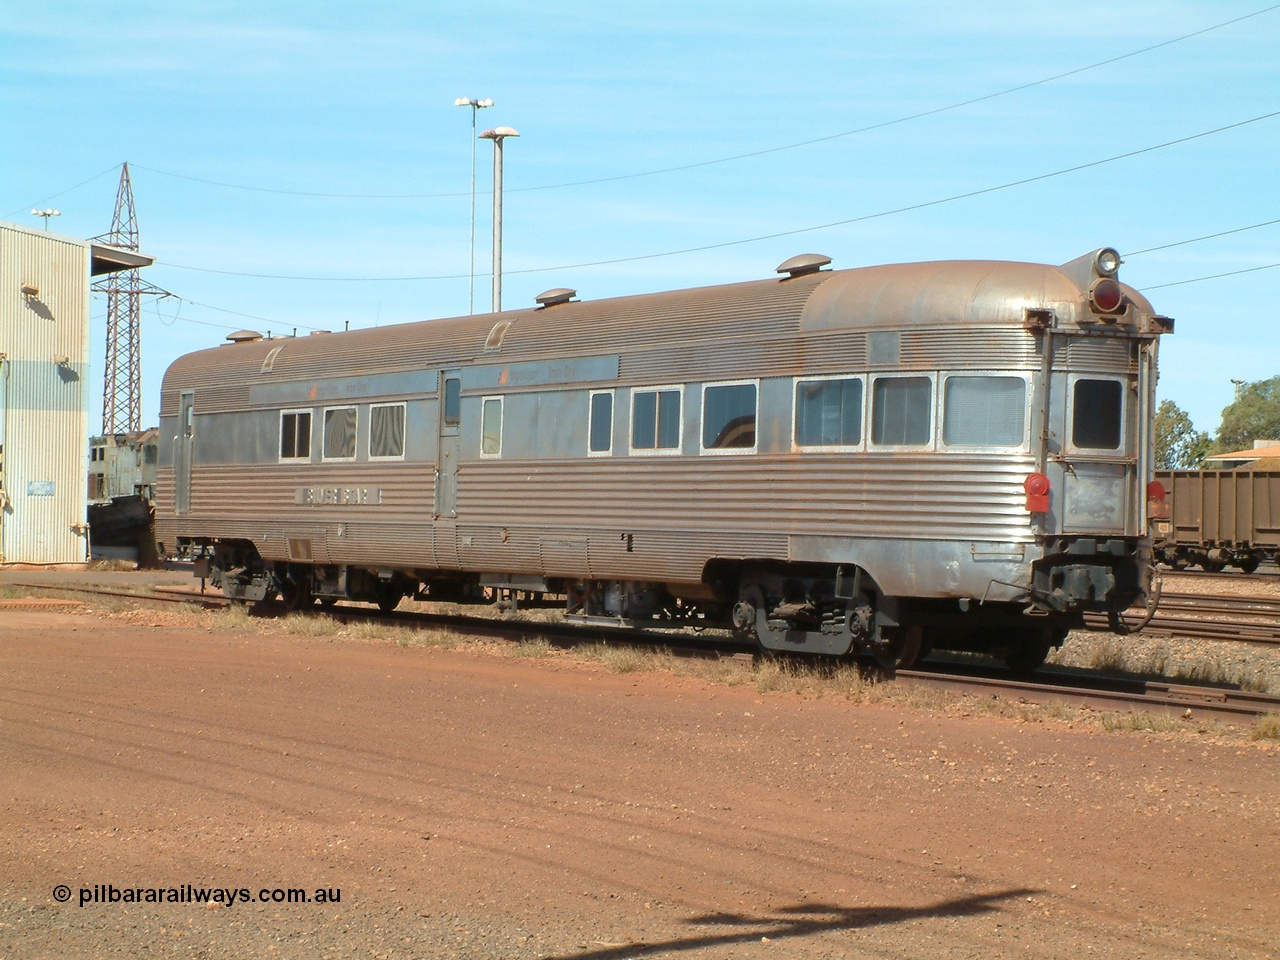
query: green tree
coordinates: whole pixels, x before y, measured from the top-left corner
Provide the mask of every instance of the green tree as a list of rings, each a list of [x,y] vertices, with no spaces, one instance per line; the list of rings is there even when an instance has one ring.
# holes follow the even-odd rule
[[[1280,375],[1269,379],[1246,384],[1240,389],[1235,400],[1223,410],[1221,424],[1214,442],[1215,452],[1225,452],[1250,448],[1255,440],[1280,440]]]
[[[1170,400],[1164,400],[1159,403],[1155,419],[1155,457],[1157,469],[1198,469],[1210,447],[1209,435],[1202,431],[1196,431],[1188,414]]]

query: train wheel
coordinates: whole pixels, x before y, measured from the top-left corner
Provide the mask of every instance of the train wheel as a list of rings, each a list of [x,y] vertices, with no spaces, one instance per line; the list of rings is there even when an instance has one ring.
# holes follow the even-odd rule
[[[376,603],[382,613],[390,613],[396,609],[404,595],[402,588],[393,584],[384,584],[379,587]]]
[[[282,585],[280,592],[281,599],[287,609],[296,611],[306,609],[313,605],[315,598],[311,593],[307,585],[298,582],[292,579],[286,579]]]
[[[336,605],[338,598],[329,596],[319,598],[319,602],[321,607],[326,610],[332,609]]]
[[[904,670],[912,668],[919,661],[923,647],[923,626],[908,626],[896,628],[885,628],[881,636],[871,645],[871,652],[879,666],[887,670]]]
[[[1237,564],[1240,570],[1246,574],[1253,574],[1258,568],[1261,561],[1257,556],[1252,555]]]
[[[1207,560],[1201,562],[1200,566],[1205,572],[1214,573],[1221,573],[1225,568],[1227,563],[1220,561],[1211,561]]]
[[[769,627],[766,609],[766,600],[763,586],[756,582],[750,581],[743,584],[740,593],[740,599],[733,612],[733,620],[736,630],[741,636],[754,638],[759,653],[768,656],[772,656],[782,635],[780,631],[775,631]]]
[[[1006,666],[1011,670],[1019,673],[1031,672],[1041,667],[1054,647],[1050,632],[1046,630],[1031,632],[1003,656]]]

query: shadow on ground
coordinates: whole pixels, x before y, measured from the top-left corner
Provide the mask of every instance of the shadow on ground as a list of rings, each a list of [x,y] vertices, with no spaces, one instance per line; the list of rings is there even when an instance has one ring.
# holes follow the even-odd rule
[[[733,913],[720,913],[691,918],[685,922],[692,927],[725,928],[660,941],[605,945],[577,952],[548,956],[545,960],[626,960],[637,957],[670,954],[760,941],[764,937],[776,942],[829,932],[892,925],[918,919],[969,916],[1000,911],[1003,902],[1036,894],[1038,890],[1018,888],[1005,891],[955,899],[918,907],[871,906],[859,907],[842,907],[830,904],[806,903],[781,908],[770,915],[750,916]]]

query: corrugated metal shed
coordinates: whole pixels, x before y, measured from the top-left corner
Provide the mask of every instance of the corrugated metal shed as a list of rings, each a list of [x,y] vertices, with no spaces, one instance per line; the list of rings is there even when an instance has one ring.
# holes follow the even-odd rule
[[[97,274],[149,264],[152,258],[0,221],[0,564],[61,564],[81,562],[86,558],[87,417],[90,296],[90,272]]]

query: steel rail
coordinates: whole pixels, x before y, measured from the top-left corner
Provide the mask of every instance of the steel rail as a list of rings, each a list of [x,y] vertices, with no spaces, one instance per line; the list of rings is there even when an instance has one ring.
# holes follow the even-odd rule
[[[1112,677],[1089,673],[1049,671],[1032,676],[1013,677],[963,665],[947,665],[946,670],[903,670],[887,673],[868,666],[868,672],[905,684],[920,685],[991,698],[1045,704],[1063,702],[1094,709],[1176,712],[1184,716],[1234,720],[1246,719],[1280,711],[1280,696],[1243,691],[1231,688],[1164,681]],[[641,629],[621,624],[614,626],[508,620],[465,615],[404,611],[386,614],[366,608],[343,605],[319,612],[342,621],[376,622],[394,626],[440,626],[494,639],[539,638],[566,648],[604,641],[652,649],[659,646],[675,656],[717,658],[752,656],[755,648],[722,635],[698,635]],[[157,587],[148,595],[94,586],[72,587],[10,582],[14,586],[107,596],[164,603],[194,603],[209,607],[225,607],[231,603],[221,595],[177,587]],[[281,603],[254,608],[257,615],[278,616],[289,612]]]
[[[1001,699],[1014,699],[1042,704],[1065,702],[1093,709],[1134,710],[1177,713],[1184,716],[1230,720],[1249,719],[1280,711],[1280,696],[1216,687],[1147,680],[1127,680],[1080,674],[1043,674],[1044,680],[1007,678],[978,673],[919,671],[897,671],[897,681]]]
[[[1196,594],[1164,592],[1161,599],[1161,608],[1166,609],[1170,607],[1182,610],[1215,614],[1222,613],[1268,617],[1280,617],[1280,598],[1253,596],[1218,595],[1212,596]]]

